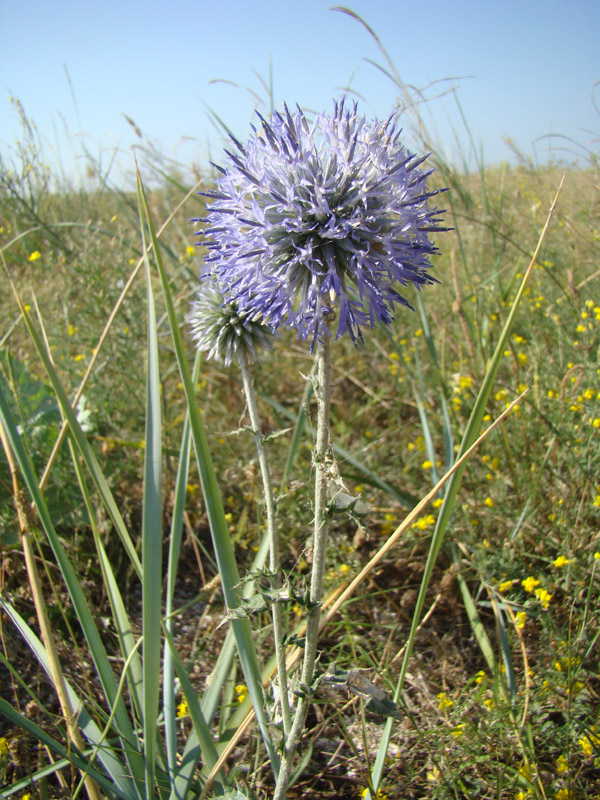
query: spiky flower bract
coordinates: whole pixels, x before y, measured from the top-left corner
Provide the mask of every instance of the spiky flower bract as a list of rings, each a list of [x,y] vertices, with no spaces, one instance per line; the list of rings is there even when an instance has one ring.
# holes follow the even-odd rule
[[[262,116],[245,146],[234,140],[238,153],[227,151],[226,167],[220,167],[215,191],[204,193],[211,199],[201,234],[209,251],[206,264],[242,312],[262,312],[265,322],[275,328],[282,323],[297,329],[299,338],[311,337],[313,343],[328,328],[335,312],[339,315],[336,339],[347,331],[355,343],[362,338],[361,328],[394,320],[394,304],[410,305],[394,286],[421,285],[437,282],[429,274],[431,254],[438,252],[428,235],[441,229],[439,211],[428,204],[431,197],[439,192],[426,190],[426,179],[431,172],[418,169],[426,158],[417,158],[400,144],[400,133],[392,119],[368,122],[358,115],[356,103],[348,109],[343,101],[335,104],[333,115],[318,114],[311,124],[300,108],[274,113],[267,122]]]
[[[208,359],[213,358],[226,366],[243,357],[249,365],[257,361],[261,350],[268,350],[272,348],[274,335],[255,315],[251,320],[249,313],[239,311],[237,303],[225,299],[216,281],[211,276],[206,276],[201,279],[199,291],[193,303],[188,319],[196,346],[200,350],[208,353]]]

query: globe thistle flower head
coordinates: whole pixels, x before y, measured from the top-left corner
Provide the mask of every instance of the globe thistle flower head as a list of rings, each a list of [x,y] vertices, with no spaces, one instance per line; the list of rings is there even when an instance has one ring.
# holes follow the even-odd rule
[[[228,366],[235,360],[245,359],[248,364],[256,362],[261,352],[272,348],[274,336],[271,330],[262,323],[260,312],[253,314],[239,311],[237,304],[224,297],[216,281],[210,276],[203,276],[201,280],[199,292],[192,305],[188,320],[196,346],[200,351],[207,352],[207,357]]]
[[[397,288],[411,284],[417,287],[437,282],[430,274],[430,256],[438,251],[429,238],[431,233],[442,230],[440,212],[429,204],[436,191],[427,191],[426,180],[430,172],[419,169],[425,159],[416,157],[402,146],[394,120],[368,122],[358,115],[356,103],[348,109],[343,101],[335,104],[333,115],[318,114],[311,124],[300,108],[274,113],[268,121],[261,116],[245,146],[233,139],[237,152],[226,151],[226,165],[219,169],[216,190],[204,193],[210,200],[205,219],[196,221],[205,226],[199,234],[210,253],[204,261],[241,311],[262,313],[265,322],[275,328],[282,324],[297,329],[299,339],[311,338],[311,349],[319,335],[327,335],[336,314],[338,319],[336,339],[347,332],[355,343],[363,338],[360,329],[394,321],[395,305],[411,306]]]

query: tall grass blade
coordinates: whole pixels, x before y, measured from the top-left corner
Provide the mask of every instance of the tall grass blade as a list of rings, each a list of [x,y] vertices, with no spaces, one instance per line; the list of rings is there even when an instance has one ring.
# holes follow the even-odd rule
[[[19,713],[4,699],[0,697],[0,712],[9,722],[22,729],[34,737],[42,744],[61,758],[65,764],[72,764],[85,773],[88,766],[86,755],[79,752],[71,745],[69,750],[50,736],[41,728],[26,716]],[[93,769],[88,772],[98,784],[106,793],[108,797],[114,797],[115,795],[123,800],[133,800],[136,796],[126,793],[118,786],[99,772]],[[8,797],[17,791],[22,784],[26,785],[32,782],[31,777],[25,781],[21,781],[15,786],[4,789],[2,797]],[[57,768],[56,764],[52,767]]]
[[[103,585],[106,590],[111,608],[112,619],[114,624],[123,658],[129,665],[127,674],[129,690],[133,705],[133,710],[141,721],[143,708],[142,699],[142,668],[130,620],[118,584],[108,557],[97,525],[92,501],[82,467],[75,455],[71,440],[69,443],[73,465],[88,514],[88,518],[95,544],[102,576]]]
[[[92,746],[98,748],[100,760],[108,774],[117,786],[119,794],[129,800],[136,800],[137,796],[130,783],[122,777],[126,769],[114,750],[103,738],[100,729],[88,713],[80,698],[67,680],[66,687],[72,707],[77,711],[79,728]],[[0,597],[0,607],[15,626],[45,672],[52,679],[47,651],[41,641],[11,603]],[[96,778],[97,770],[87,762],[84,771]]]
[[[218,760],[218,752],[214,741],[213,734],[203,713],[187,671],[177,651],[171,636],[165,631],[166,642],[171,652],[175,669],[181,683],[182,692],[187,704],[192,721],[195,738],[199,745],[194,752],[189,751],[182,760],[180,767],[181,772],[185,775],[185,783],[175,780],[171,781],[173,788],[170,797],[175,798],[187,798],[187,788],[200,758],[202,758],[204,769],[212,769]],[[230,785],[223,773],[219,773],[221,784]],[[181,790],[185,785],[185,791]]]
[[[165,605],[165,630],[167,635],[173,636],[173,600],[178,568],[183,526],[183,519],[191,455],[191,437],[189,416],[186,412],[179,453],[177,474],[173,493],[174,497],[167,566],[167,579]],[[165,736],[169,774],[174,778],[177,772],[177,744],[175,690],[175,670],[173,660],[172,649],[165,639],[163,658],[163,716],[165,724]],[[196,386],[202,357],[197,354],[192,373],[192,381]]]
[[[72,407],[40,335],[33,324],[29,314],[13,286],[13,290],[27,328],[39,356],[43,364],[51,383],[69,432],[85,462],[91,477],[100,494],[126,551],[137,573],[141,576],[141,564],[122,517],[95,455],[77,419],[75,411]]]
[[[229,533],[220,492],[186,357],[182,337],[171,294],[168,278],[164,269],[159,249],[155,243],[155,235],[151,217],[141,180],[138,173],[139,190],[143,205],[145,218],[154,247],[155,259],[160,278],[176,356],[190,416],[191,430],[211,534],[227,609],[234,610],[239,606],[240,602],[236,587],[240,580],[232,544]],[[276,775],[279,768],[279,757],[270,736],[267,717],[264,708],[264,699],[258,658],[249,621],[245,618],[229,620],[235,636],[240,661],[248,689],[257,715],[257,719],[273,770]]]
[[[564,180],[563,176],[553,201],[533,255],[515,298],[500,336],[493,356],[489,364],[464,433],[457,458],[461,457],[475,441],[482,424],[486,407],[515,316],[553,215]],[[454,506],[466,465],[464,463],[453,475],[448,486],[435,527],[427,557],[423,575],[394,697],[394,701],[398,702],[405,678],[424,604],[426,593]],[[392,720],[388,720],[386,724],[371,777],[373,786],[376,792],[382,777],[392,729]]]
[[[142,591],[143,673],[143,707],[144,759],[146,775],[145,787],[147,800],[155,796],[155,765],[157,752],[157,730],[161,661],[162,539],[162,428],[157,327],[153,291],[144,232],[143,208],[138,189],[138,197],[142,238],[146,255],[148,371],[147,379],[142,534]]]
[[[142,760],[137,750],[136,738],[123,702],[118,696],[116,683],[107,654],[75,573],[55,530],[44,499],[38,487],[38,482],[28,455],[24,448],[1,384],[0,385],[0,417],[26,486],[35,506],[42,527],[47,537],[66,585],[76,614],[89,647],[109,708],[116,708],[115,718],[116,728],[121,739],[123,749],[130,768],[128,774],[134,776],[134,784],[138,781],[142,785],[144,772]]]

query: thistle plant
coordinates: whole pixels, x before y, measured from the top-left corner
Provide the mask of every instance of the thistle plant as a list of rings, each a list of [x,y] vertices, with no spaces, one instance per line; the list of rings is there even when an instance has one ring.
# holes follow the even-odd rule
[[[393,336],[388,362],[351,367],[383,383],[393,362],[413,389],[415,414],[396,435],[397,406],[378,402],[366,433],[387,440],[386,473],[399,461],[391,448],[420,432],[429,465],[444,458],[443,478],[417,471],[417,453],[401,458],[408,485],[401,490],[329,437],[329,388],[336,333],[359,344],[366,331],[395,314],[394,287],[415,301],[391,275],[401,267],[417,288],[431,281],[429,227],[440,227],[419,161],[402,152],[394,125],[364,122],[341,103],[330,118],[283,112],[263,122],[226,163],[202,229],[210,250],[204,276],[189,320],[198,349],[240,372],[263,478],[267,528],[248,575],[240,575],[237,542],[221,495],[212,448],[220,445],[204,424],[235,425],[227,381],[197,405],[205,363],[199,352],[191,369],[177,301],[186,291],[190,248],[169,225],[189,194],[172,210],[171,182],[155,195],[167,218],[157,229],[141,181],[137,184],[142,254],[122,286],[120,267],[98,242],[98,227],[65,221],[85,202],[91,219],[105,217],[109,202],[122,203],[122,192],[46,196],[45,188],[14,197],[14,237],[0,246],[16,302],[6,305],[0,368],[0,483],[16,501],[16,513],[0,513],[0,543],[23,548],[3,554],[1,671],[8,678],[0,693],[0,791],[4,798],[31,794],[134,800],[270,796],[270,768],[281,799],[288,789],[309,706],[319,685],[330,686],[323,717],[340,720],[340,738],[348,737],[348,706],[329,699],[345,689],[361,698],[366,712],[364,760],[357,748],[322,761],[305,748],[295,793],[313,797],[327,783],[343,793],[351,767],[367,800],[409,792],[423,798],[492,788],[501,797],[522,789],[539,798],[587,792],[597,741],[593,680],[597,575],[598,455],[591,432],[600,427],[594,342],[600,316],[597,302],[576,294],[593,279],[597,219],[587,198],[595,175],[573,170],[566,181],[576,199],[564,218],[580,235],[569,240],[560,224],[551,226],[557,193],[534,250],[529,219],[517,250],[513,218],[494,217],[509,189],[553,184],[554,168],[481,173],[481,214],[472,215],[474,178],[449,171],[462,265],[438,296],[440,324],[433,330],[419,294],[413,360]],[[270,332],[293,325],[316,359],[298,413],[269,397],[278,414],[296,425],[285,459],[283,484],[287,484],[304,435],[307,399],[316,389],[319,419],[313,448],[314,501],[300,500],[313,513],[311,590],[299,591],[279,566],[276,508],[252,377],[255,361],[277,342]],[[411,508],[401,522],[383,525],[365,564],[358,553],[341,585],[325,598],[322,581],[329,514],[342,511],[346,501],[338,490],[345,469],[364,476],[382,496]],[[416,535],[427,549],[409,630],[381,612],[366,654],[363,642],[353,642],[355,614],[342,635],[329,628],[340,666],[327,671],[318,636],[360,591],[370,607],[392,610],[399,595],[371,591],[365,578],[412,545]],[[226,610],[224,638],[198,635],[199,657],[191,661],[188,636],[197,608],[178,587],[189,524],[209,528]],[[446,550],[472,632],[467,662],[484,659],[475,676],[437,666],[422,627],[449,624],[437,599],[427,608],[449,524],[454,540]],[[69,338],[77,323],[99,336],[78,389],[62,358],[65,284],[22,275],[24,265],[52,253],[51,241],[82,273],[68,292]],[[122,340],[121,313],[139,322],[131,351],[146,368],[145,432],[129,416],[132,393],[144,394],[128,357],[124,375],[107,343]],[[565,263],[576,239],[578,271],[568,289],[552,268],[552,294],[546,295],[545,235]],[[426,689],[410,688],[415,731],[399,707],[412,656],[430,663]],[[87,522],[72,526],[53,513],[52,485],[62,486],[64,477]],[[109,450],[99,439],[99,397],[105,397],[127,417]],[[125,487],[112,452],[130,462],[130,444],[142,437],[143,482]],[[250,612],[264,609],[271,602],[279,686],[263,691],[274,674],[270,639],[254,629]],[[116,292],[105,315],[90,317],[84,290],[94,276]],[[281,622],[286,595],[307,611],[289,632]],[[203,603],[210,588],[201,561],[203,618],[221,617],[221,597]],[[520,395],[481,433],[515,387],[535,377],[532,393]],[[526,370],[511,346],[529,332],[534,341]],[[442,680],[455,704],[431,704],[431,687]],[[287,386],[291,362],[266,355]],[[448,646],[447,657],[464,663],[464,636]],[[388,751],[397,735],[406,749],[402,769]],[[454,380],[465,389],[454,411],[447,405]],[[336,415],[340,431],[357,410],[339,405]],[[170,415],[183,398],[186,414],[180,426]],[[485,436],[489,449],[479,463],[471,457]],[[297,538],[296,510],[286,505],[291,534]],[[40,216],[30,228],[28,202],[33,196]],[[288,305],[268,305],[280,284]],[[503,437],[489,433],[515,411]],[[372,684],[360,667],[382,664]],[[530,548],[534,530],[544,531],[543,548]],[[459,523],[464,490],[470,531]],[[236,260],[234,237],[252,244]],[[376,755],[367,728],[380,723]],[[460,341],[457,368],[445,355]],[[499,454],[491,485],[486,459]],[[418,524],[435,499],[427,532]],[[198,506],[196,479],[202,495],[203,514],[186,515]],[[563,371],[572,352],[578,358],[574,373]],[[475,314],[461,300],[469,294],[478,300]],[[500,637],[487,635],[492,610]],[[549,706],[560,709],[555,725],[547,722]],[[268,184],[290,203],[269,199]],[[529,681],[532,654],[540,681]],[[401,650],[388,659],[398,631]],[[492,500],[503,499],[501,524]],[[396,587],[403,595],[413,570]],[[511,246],[498,248],[510,228]],[[401,335],[411,341],[406,316]],[[469,462],[469,486],[460,487]],[[525,272],[521,254],[532,251]],[[165,317],[154,313],[156,295]],[[507,481],[520,490],[503,494]],[[501,761],[485,758],[492,748]]]
[[[287,701],[285,664],[278,658],[284,734],[282,757],[274,798],[285,797],[297,746],[304,728],[310,699],[314,688],[327,539],[325,514],[330,475],[334,472],[329,420],[331,372],[330,340],[335,319],[337,323],[336,339],[348,333],[355,345],[363,341],[362,329],[393,322],[396,306],[411,306],[396,286],[422,286],[436,281],[430,274],[430,256],[438,252],[429,235],[442,229],[440,211],[429,204],[438,191],[427,191],[428,171],[420,169],[426,157],[417,158],[400,143],[400,132],[393,120],[368,122],[359,116],[356,103],[348,109],[344,101],[334,104],[333,115],[319,114],[311,123],[300,108],[274,113],[268,121],[259,115],[260,122],[245,145],[233,139],[237,152],[227,151],[226,167],[220,167],[215,190],[204,193],[211,200],[199,235],[208,249],[205,265],[239,315],[252,324],[259,319],[274,330],[283,325],[297,330],[298,338],[317,348],[317,431],[314,458],[315,487],[311,577],[303,661],[297,693],[300,697],[291,721]],[[203,335],[210,324],[197,323],[196,340],[215,354],[223,350],[222,329],[215,330],[214,338]],[[271,571],[279,572],[276,537],[272,539]],[[265,496],[269,495],[271,483],[265,484]],[[242,321],[238,337],[242,348]]]

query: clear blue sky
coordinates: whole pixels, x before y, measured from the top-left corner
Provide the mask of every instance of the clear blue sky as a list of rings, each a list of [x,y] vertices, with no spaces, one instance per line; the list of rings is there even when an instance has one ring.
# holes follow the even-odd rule
[[[272,62],[275,100],[318,110],[331,108],[331,101],[349,81],[366,99],[361,105],[366,116],[386,116],[393,108],[397,92],[390,80],[364,59],[383,60],[375,44],[361,24],[329,8],[334,4],[321,0],[144,0],[104,0],[95,4],[78,0],[1,0],[0,145],[5,154],[19,135],[18,117],[8,98],[17,96],[48,144],[48,161],[57,147],[63,165],[73,160],[73,147],[62,137],[65,123],[72,135],[83,135],[92,154],[119,144],[128,160],[128,147],[137,138],[121,114],[126,113],[165,153],[187,163],[206,160],[209,141],[213,158],[220,161],[219,148],[206,109],[212,107],[239,137],[245,138],[255,101],[247,91],[211,81],[220,78],[262,92],[256,73],[267,77]],[[600,134],[600,119],[591,102],[592,85],[600,78],[600,0],[505,0],[501,3],[472,0],[409,2],[402,0],[354,0],[347,5],[363,17],[381,38],[405,83],[420,87],[450,76],[475,141],[489,163],[511,158],[502,136],[510,135],[525,154],[533,152],[533,140],[547,133],[564,134],[587,146]],[[469,145],[454,100],[451,96],[428,103],[428,124],[435,128],[449,158],[457,155],[449,122],[457,128],[463,152]],[[538,159],[546,158],[548,143],[535,145]]]

